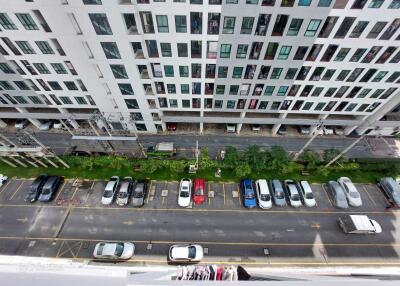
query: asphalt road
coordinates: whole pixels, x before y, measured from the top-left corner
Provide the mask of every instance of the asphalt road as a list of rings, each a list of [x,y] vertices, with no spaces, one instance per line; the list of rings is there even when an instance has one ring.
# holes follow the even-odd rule
[[[197,139],[200,147],[207,147],[211,156],[216,156],[220,150],[228,146],[233,146],[243,151],[247,146],[255,144],[265,148],[275,145],[280,145],[288,151],[299,151],[310,138],[304,137],[281,137],[249,136],[205,135],[201,136],[191,135],[139,135],[140,142],[146,147],[152,146],[160,142],[174,142],[179,154],[189,156],[194,156],[192,151],[195,147]],[[72,140],[70,133],[37,132],[33,134],[43,143],[51,148],[58,154],[64,154],[73,146],[77,146],[80,150],[104,152],[104,148],[100,145],[98,141],[76,140]],[[354,142],[355,138],[347,137],[317,137],[308,148],[317,151],[334,148],[342,150]],[[347,156],[351,158],[368,157],[377,157],[370,149],[366,142],[362,140],[347,153]],[[113,141],[112,145],[118,152],[133,153],[140,154],[137,143],[133,141],[127,142],[121,142]],[[2,133],[13,142],[19,142],[16,138],[17,134],[9,132]]]

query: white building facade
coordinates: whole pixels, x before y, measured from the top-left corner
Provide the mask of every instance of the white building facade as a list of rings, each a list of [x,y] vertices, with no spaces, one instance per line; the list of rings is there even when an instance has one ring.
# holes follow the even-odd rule
[[[167,122],[189,125],[201,132],[214,124],[236,124],[237,133],[246,125],[259,124],[271,129],[274,134],[282,125],[309,126],[314,127],[321,122],[326,125],[343,127],[346,133],[397,134],[400,130],[396,115],[400,109],[400,0],[135,0],[0,0],[0,119],[28,118],[36,126],[43,120],[67,119],[77,128],[96,113],[101,114],[111,128],[153,133],[166,129]]]

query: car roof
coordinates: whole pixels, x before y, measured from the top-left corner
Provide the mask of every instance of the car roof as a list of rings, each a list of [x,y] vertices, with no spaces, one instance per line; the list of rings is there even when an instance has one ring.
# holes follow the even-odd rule
[[[258,184],[260,189],[260,193],[265,194],[269,194],[269,190],[268,185],[266,180],[262,179],[257,181]]]
[[[116,183],[116,181],[109,181],[106,186],[105,189],[106,190],[112,190]]]
[[[196,178],[194,181],[194,188],[200,188],[198,187],[204,188],[205,183],[205,179],[201,178]]]
[[[116,247],[116,243],[105,243],[105,244],[102,250],[102,255],[114,255]]]
[[[123,182],[121,185],[119,192],[127,192],[130,184],[130,182]]]
[[[176,246],[172,248],[171,255],[174,258],[188,258],[188,247],[190,246]]]
[[[59,181],[59,177],[55,176],[52,176],[48,178],[43,187],[45,188],[48,187],[52,186],[55,182],[57,182],[58,179]]]
[[[310,184],[306,181],[300,181],[300,183],[302,186],[305,193],[312,193],[312,190]]]

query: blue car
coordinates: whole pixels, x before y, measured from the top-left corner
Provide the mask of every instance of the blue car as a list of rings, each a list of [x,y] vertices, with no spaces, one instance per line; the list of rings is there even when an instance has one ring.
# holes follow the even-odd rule
[[[244,208],[254,208],[257,206],[256,199],[254,184],[252,180],[250,179],[246,179],[242,180],[240,185],[241,189],[241,194]]]

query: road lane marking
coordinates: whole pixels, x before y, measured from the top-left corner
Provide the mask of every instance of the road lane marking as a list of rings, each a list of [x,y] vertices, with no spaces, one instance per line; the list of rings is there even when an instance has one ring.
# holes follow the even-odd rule
[[[321,184],[321,186],[326,196],[326,197],[328,200],[331,206],[334,207],[333,203],[332,202],[326,189],[325,190],[325,186],[324,185],[326,184]]]
[[[56,202],[63,191],[67,182],[69,181],[67,180],[65,180],[62,186],[55,199]]]
[[[15,179],[9,179],[7,183],[6,181],[6,184],[2,186],[1,190],[0,188],[0,193],[4,191],[6,188],[11,182],[12,181]]]
[[[225,183],[222,183],[223,195],[224,206],[226,204],[225,191]]]
[[[367,195],[372,202],[375,207],[377,205],[375,201],[370,194],[364,185],[362,185],[362,189],[367,193]]]
[[[22,181],[18,188],[16,190],[8,200],[12,200],[14,197],[18,192],[21,188],[22,186],[25,182],[26,181]]]

